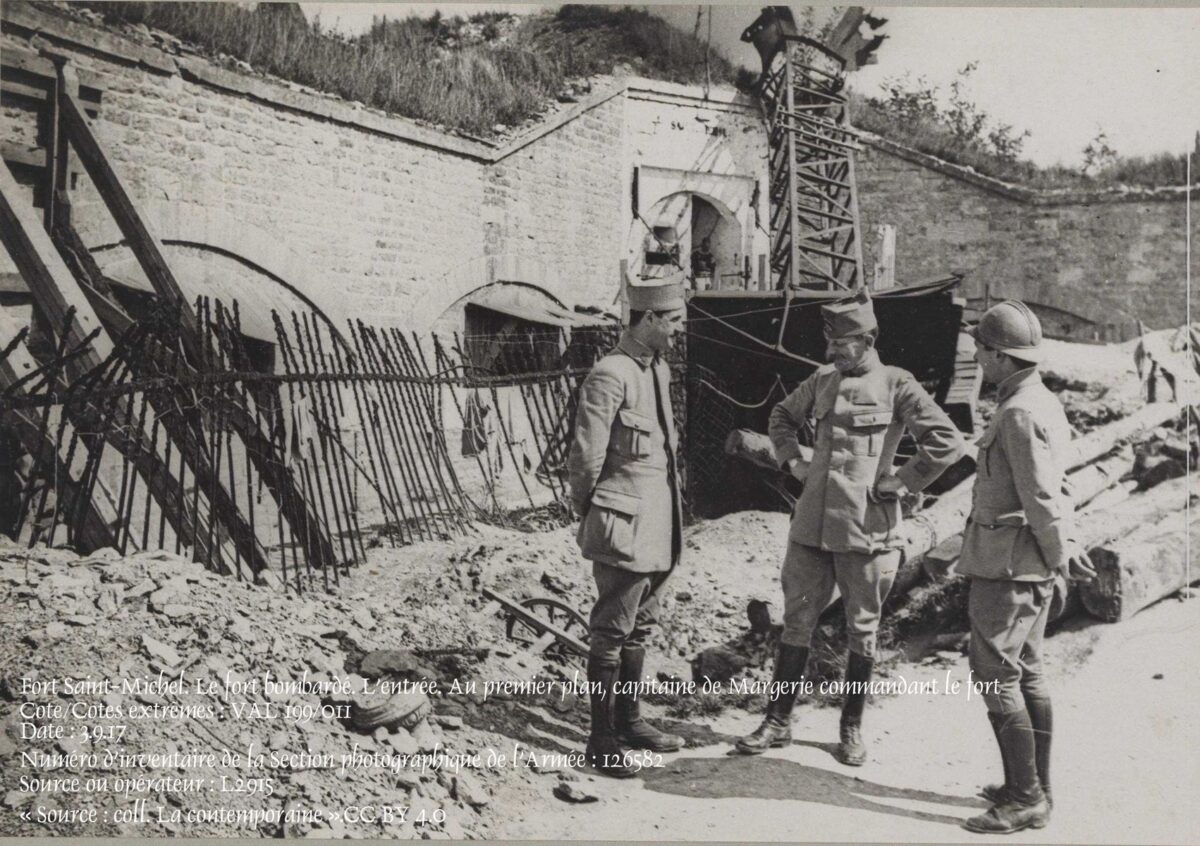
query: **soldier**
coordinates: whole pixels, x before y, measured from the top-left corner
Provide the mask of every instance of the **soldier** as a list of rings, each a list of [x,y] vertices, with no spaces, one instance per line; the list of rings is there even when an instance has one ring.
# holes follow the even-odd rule
[[[982,790],[994,807],[964,823],[968,830],[985,833],[1008,833],[1047,825],[1051,805],[1049,763],[1052,722],[1051,703],[1043,681],[1040,652],[1056,576],[1088,580],[1095,574],[1086,553],[1070,538],[1073,508],[1062,489],[1065,471],[1062,459],[1069,447],[1072,433],[1059,401],[1043,384],[1036,366],[1044,358],[1040,321],[1022,302],[1009,300],[990,308],[972,331],[984,380],[998,386],[998,406],[980,442],[972,508],[964,535],[957,571],[971,578],[968,606],[971,628],[969,662],[976,681],[984,683],[983,697],[1001,753],[1006,783]]]
[[[587,748],[588,759],[600,772],[621,778],[635,775],[628,752],[629,748],[674,752],[683,745],[680,737],[659,732],[641,717],[636,685],[642,681],[645,646],[657,622],[658,592],[680,557],[682,524],[675,451],[677,440],[669,394],[670,370],[662,357],[671,347],[673,336],[683,328],[685,314],[682,275],[677,273],[665,284],[629,286],[630,321],[616,348],[598,362],[581,386],[574,435],[568,466],[573,505],[582,519],[577,538],[583,556],[592,561],[598,597],[590,618],[588,677],[591,699],[591,730]]]
[[[882,364],[874,346],[879,331],[871,303],[865,293],[822,308],[829,364],[821,367],[772,410],[768,429],[778,462],[806,483],[793,514],[781,576],[785,606],[783,631],[765,720],[757,730],[737,742],[736,749],[750,755],[791,743],[791,714],[808,658],[810,638],[821,612],[841,593],[845,607],[849,651],[837,757],[844,765],[861,766],[867,759],[860,726],[875,655],[875,639],[881,608],[900,564],[902,543],[900,499],[905,491],[922,491],[963,454],[963,440],[955,426],[909,372]],[[814,459],[805,478],[799,460],[798,430],[815,417]],[[895,448],[906,426],[917,441],[917,453],[892,475]]]

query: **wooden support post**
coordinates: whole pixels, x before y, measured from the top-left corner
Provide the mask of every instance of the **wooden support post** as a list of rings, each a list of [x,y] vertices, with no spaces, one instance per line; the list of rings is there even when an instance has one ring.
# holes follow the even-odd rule
[[[88,123],[81,102],[67,90],[62,95],[61,109],[68,137],[131,249],[160,298],[180,310],[181,336],[190,361],[197,367],[202,360],[200,328],[195,314],[163,256],[161,246],[113,169],[109,159]],[[271,441],[250,415],[231,408],[227,423],[241,439],[255,468],[299,536],[305,538],[309,558],[315,566],[336,566],[336,557],[331,540],[297,486],[286,463],[278,459]]]
[[[69,344],[78,345],[94,330],[99,330],[85,353],[67,363],[68,376],[74,379],[92,370],[111,355],[114,347],[83,290],[60,257],[30,205],[20,201],[21,189],[6,166],[0,169],[0,237],[27,284],[43,316],[70,336]],[[178,482],[148,440],[144,432],[126,432],[117,427],[106,427],[102,434],[117,450],[133,461],[173,528],[184,542],[195,545],[202,556],[219,566],[222,560],[217,549],[208,547],[206,532],[196,531],[195,515],[177,497]],[[259,560],[266,567],[265,555],[255,549],[258,554],[248,560]],[[179,415],[165,414],[161,418],[165,424]],[[67,326],[67,312],[74,309],[71,321]]]
[[[13,408],[3,412],[3,422],[15,431],[25,451],[34,456],[49,453],[56,463],[57,492],[67,513],[76,513],[82,493],[78,487],[78,473],[68,465],[51,432],[43,432],[34,409]],[[79,538],[83,551],[90,552],[101,548],[115,546],[118,517],[115,504],[98,486],[83,509],[83,520]],[[23,346],[17,344],[7,357],[0,359],[0,390],[7,388],[37,369],[37,364]],[[0,314],[0,349],[7,348],[21,330],[16,321],[6,315]]]

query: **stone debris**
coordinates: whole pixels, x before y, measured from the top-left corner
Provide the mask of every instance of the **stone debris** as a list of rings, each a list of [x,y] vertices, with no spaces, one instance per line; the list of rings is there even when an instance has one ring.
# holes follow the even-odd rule
[[[495,814],[536,813],[537,803],[546,801],[546,773],[558,774],[552,795],[566,803],[598,802],[607,787],[580,781],[574,770],[531,755],[513,767],[514,741],[539,750],[581,751],[588,720],[586,695],[531,696],[481,688],[489,681],[571,680],[583,667],[530,651],[508,636],[503,616],[484,616],[483,584],[517,600],[552,598],[586,615],[596,594],[569,527],[531,533],[480,525],[471,537],[401,546],[373,545],[368,563],[327,594],[318,581],[302,595],[283,591],[276,573],[249,582],[207,573],[186,558],[158,550],[122,556],[108,548],[81,558],[68,550],[0,543],[0,667],[0,697],[11,703],[29,698],[19,692],[20,679],[173,677],[181,672],[253,691],[245,695],[115,691],[96,700],[112,708],[189,706],[222,709],[216,719],[200,721],[141,720],[123,741],[129,751],[258,749],[338,757],[355,746],[365,755],[478,754],[485,760],[509,755],[509,766],[421,769],[294,767],[286,771],[285,787],[270,797],[232,796],[222,802],[231,807],[310,808],[386,803],[409,806],[408,822],[393,824],[333,822],[266,825],[251,833],[216,823],[182,827],[63,829],[54,833],[103,836],[184,833],[189,836],[400,837],[488,837]],[[646,673],[659,680],[769,678],[778,627],[778,569],[789,516],[783,513],[743,512],[689,526],[685,540],[694,553],[662,593],[661,625],[647,651]],[[0,724],[0,784],[10,809],[38,798],[18,791],[12,757],[27,746],[14,722]],[[1196,447],[1169,427],[1151,437],[1145,475],[1161,465],[1191,461]],[[234,719],[228,711],[235,702],[250,708],[342,709],[338,718],[293,721]],[[1094,415],[1087,405],[1102,395],[1089,373],[1063,365],[1066,381],[1081,398],[1079,419]],[[957,661],[968,640],[961,627],[930,644],[933,661]],[[261,688],[264,677],[320,684],[342,679],[353,693]],[[687,717],[675,709],[688,704],[651,699],[644,708],[652,720]],[[687,725],[689,736],[717,742],[703,717]],[[833,642],[841,626],[822,621],[818,641]],[[448,813],[444,822],[413,823],[422,810],[428,819],[439,809]],[[814,649],[814,672],[826,667],[829,650]],[[0,834],[45,834],[45,829],[15,827]],[[437,692],[394,689],[437,682]],[[59,750],[91,749],[75,737]],[[191,796],[162,797],[194,805]],[[480,687],[453,689],[466,680]]]
[[[576,804],[598,802],[598,797],[581,789],[573,784],[566,782],[559,782],[553,789],[552,793],[557,798],[565,802]]]

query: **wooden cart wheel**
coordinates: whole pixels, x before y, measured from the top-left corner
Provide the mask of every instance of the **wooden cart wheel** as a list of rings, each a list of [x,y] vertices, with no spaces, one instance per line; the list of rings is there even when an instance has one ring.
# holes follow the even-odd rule
[[[535,597],[521,602],[522,607],[526,609],[534,616],[541,619],[583,642],[587,643],[589,635],[588,621],[578,612],[569,606],[554,599]],[[532,628],[518,617],[510,615],[506,622],[506,636],[523,647],[531,647],[542,637],[542,633]],[[552,640],[543,650],[543,654],[557,662],[576,664],[582,667],[586,664],[586,657],[577,655],[557,640]]]

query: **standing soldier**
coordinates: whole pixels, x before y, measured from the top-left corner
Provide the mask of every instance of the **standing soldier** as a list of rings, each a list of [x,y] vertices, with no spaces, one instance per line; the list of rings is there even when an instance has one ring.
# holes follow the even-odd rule
[[[588,671],[591,705],[591,730],[586,753],[592,765],[609,776],[630,777],[636,772],[626,751],[631,748],[668,752],[681,748],[681,737],[659,732],[640,716],[636,686],[642,681],[645,646],[657,622],[659,590],[678,561],[682,545],[682,520],[676,461],[677,440],[669,394],[670,370],[662,356],[671,348],[673,336],[683,328],[685,315],[682,277],[678,273],[665,284],[629,286],[630,321],[616,348],[598,362],[581,386],[574,435],[568,463],[573,505],[582,519],[577,538],[584,557],[592,561],[598,597],[591,614]],[[614,696],[619,681],[622,692]]]
[[[1044,358],[1040,322],[1024,304],[1010,299],[989,309],[972,332],[984,380],[998,386],[998,406],[980,443],[972,509],[964,534],[957,572],[971,577],[968,607],[971,626],[969,661],[975,680],[984,683],[984,699],[1002,757],[1005,783],[982,791],[995,806],[964,824],[970,831],[986,833],[1008,833],[1047,825],[1051,805],[1049,763],[1052,722],[1051,703],[1043,681],[1040,652],[1056,575],[1087,580],[1095,574],[1085,552],[1070,537],[1073,507],[1062,490],[1071,431],[1059,401],[1043,384],[1036,365]]]
[[[791,714],[808,658],[810,638],[822,611],[841,593],[844,602],[849,650],[837,759],[846,765],[861,766],[867,757],[860,729],[866,694],[872,674],[879,615],[900,563],[902,543],[900,499],[905,490],[921,491],[961,457],[964,441],[954,425],[909,372],[882,364],[874,346],[879,331],[871,303],[864,292],[854,298],[822,307],[829,364],[819,368],[771,411],[769,432],[778,462],[806,484],[794,510],[781,577],[785,603],[783,631],[766,718],[758,729],[737,741],[737,750],[751,755],[791,743]],[[811,418],[815,419],[814,459],[805,477],[799,463],[798,431]],[[917,441],[917,453],[892,475],[896,446],[906,426]]]

